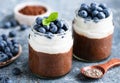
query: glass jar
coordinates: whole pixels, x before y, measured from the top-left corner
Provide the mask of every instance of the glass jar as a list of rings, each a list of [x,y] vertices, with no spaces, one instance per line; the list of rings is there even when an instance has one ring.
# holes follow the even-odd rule
[[[104,19],[100,20],[97,23],[92,20],[90,20],[86,21],[85,19],[81,17],[76,14],[75,19],[73,21],[73,28],[74,44],[73,49],[74,57],[78,59],[78,60],[89,61],[99,61],[105,59],[110,56],[111,52],[112,41],[113,31],[114,33],[114,28],[112,20],[113,18],[112,19],[112,14],[108,17]]]
[[[61,34],[54,34],[50,36],[51,35],[48,35],[41,33],[38,32],[32,28],[30,33],[29,36],[29,65],[30,69],[34,74],[39,76],[42,77],[49,77],[51,78],[58,77],[62,76],[66,74],[71,70],[72,64],[72,55],[73,41],[71,29],[66,31],[65,33]],[[70,28],[69,26],[68,28]]]

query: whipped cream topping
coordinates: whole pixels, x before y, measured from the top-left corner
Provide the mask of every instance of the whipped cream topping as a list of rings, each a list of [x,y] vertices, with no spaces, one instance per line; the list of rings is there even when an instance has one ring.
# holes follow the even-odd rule
[[[73,41],[72,34],[71,30],[70,30],[66,31],[66,32],[63,38],[62,39],[61,35],[57,35],[56,33],[52,39],[50,39],[44,36],[39,36],[41,35],[35,34],[32,30],[30,33],[29,43],[30,45],[35,51],[40,52],[51,54],[55,54],[68,52],[71,48],[73,44]]]
[[[98,22],[97,23],[92,20],[88,21],[85,21],[85,19],[81,17],[76,14],[76,18],[75,16],[73,26],[75,31],[75,32],[86,37],[95,39],[99,39],[104,38],[108,36],[113,33],[114,29],[113,23],[112,19],[113,21],[112,12],[111,15],[107,18],[103,19]]]

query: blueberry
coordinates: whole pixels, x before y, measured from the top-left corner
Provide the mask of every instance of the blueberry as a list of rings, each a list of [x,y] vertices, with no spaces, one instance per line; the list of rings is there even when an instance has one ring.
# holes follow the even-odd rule
[[[50,39],[53,37],[53,33],[49,32],[46,32],[46,37]]]
[[[66,25],[64,24],[62,28],[63,29],[66,31],[68,30],[68,25]]]
[[[0,35],[0,41],[4,40],[3,39]]]
[[[58,33],[64,33],[66,31],[64,29],[60,29],[59,28]]]
[[[93,18],[90,16],[89,16],[85,19],[88,21],[89,21]]]
[[[3,50],[4,48],[4,44],[1,40],[0,42],[0,50]]]
[[[6,28],[7,29],[11,27],[11,22],[7,22],[5,23],[3,28]]]
[[[13,45],[15,44],[19,44],[18,43],[16,39],[12,39],[11,41]]]
[[[9,37],[15,37],[16,35],[16,31],[10,31],[9,33]]]
[[[98,17],[94,17],[93,20],[93,21],[97,23],[98,21],[99,23],[99,18]]]
[[[55,25],[55,24],[56,23],[52,22],[51,21],[50,26]]]
[[[5,53],[9,53],[10,52],[10,48],[9,47],[5,47],[4,51]]]
[[[13,75],[20,75],[21,74],[21,70],[20,69],[16,67],[15,69],[14,67],[12,71]]]
[[[13,57],[12,53],[8,52],[6,53],[9,59],[11,59]]]
[[[82,2],[81,6],[85,6],[87,4],[83,3]]]
[[[0,41],[4,44],[5,48],[7,46],[7,42],[3,40],[4,41]]]
[[[27,29],[29,27],[27,25],[23,24],[21,25],[20,26],[20,30],[23,31]]]
[[[110,16],[111,11],[109,10],[111,9],[104,9],[103,12],[104,12],[106,17]]]
[[[6,54],[2,53],[0,53],[0,62],[3,62],[8,60],[8,56]]]
[[[100,7],[97,7],[97,10],[100,12],[104,10]]]
[[[0,81],[4,78],[2,77],[4,76],[0,75]]]
[[[12,42],[9,40],[6,41],[7,45],[8,46],[12,45]]]
[[[12,45],[15,47],[13,48],[19,48],[19,45],[17,44]]]
[[[6,77],[2,77],[4,78],[0,81],[0,83],[13,83],[13,82],[10,78]]]
[[[15,48],[12,50],[12,53],[15,57],[16,53],[17,55],[19,51],[19,48]]]
[[[84,18],[85,18],[89,15],[88,14],[86,10],[82,10],[78,12],[78,15]]]
[[[85,4],[81,4],[80,10],[88,10],[89,6]]]
[[[52,33],[56,33],[58,29],[56,25],[51,25],[50,30]]]
[[[39,25],[43,24],[42,23],[42,18],[38,17],[36,19],[36,23]]]
[[[99,3],[99,7],[104,8],[102,9],[106,9],[106,4],[101,3],[100,5]]]
[[[93,17],[97,15],[99,12],[96,10],[95,9],[92,13],[92,15]]]
[[[104,19],[105,18],[105,14],[103,12],[99,12],[98,15],[99,20],[100,19]]]
[[[42,26],[48,31],[50,28],[50,26]]]
[[[39,28],[43,26],[35,24],[33,27],[37,32]]]
[[[91,4],[91,9],[94,10],[98,9],[97,8],[97,4],[95,3],[91,3],[90,6]]]
[[[41,33],[45,33],[46,31],[46,29],[42,27],[37,30]]]
[[[15,27],[19,24],[18,23],[15,19],[13,19],[9,22],[11,22],[11,26],[14,27]]]
[[[56,24],[58,26],[56,27],[62,28],[64,24],[62,21],[58,20]]]
[[[3,34],[0,36],[4,39],[2,40],[7,40],[7,35]]]

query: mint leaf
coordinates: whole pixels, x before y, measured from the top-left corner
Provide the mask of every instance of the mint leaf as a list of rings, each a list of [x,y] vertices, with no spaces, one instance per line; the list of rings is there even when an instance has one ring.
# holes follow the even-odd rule
[[[58,17],[58,12],[53,12],[53,14],[52,12],[48,18],[49,21],[52,22],[50,21],[55,21]]]
[[[55,21],[58,17],[58,12],[54,12],[50,14],[48,18],[45,18],[42,20],[42,24],[45,25],[49,26],[49,24],[53,21]]]
[[[50,22],[50,20],[49,22],[46,18],[42,20],[42,24],[48,26],[49,26]]]

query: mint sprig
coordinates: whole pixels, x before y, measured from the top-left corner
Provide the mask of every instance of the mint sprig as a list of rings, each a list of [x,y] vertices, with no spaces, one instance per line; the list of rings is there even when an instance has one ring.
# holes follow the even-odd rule
[[[58,12],[54,12],[50,14],[48,18],[44,18],[42,21],[42,24],[48,26],[49,26],[49,24],[53,21],[55,21],[58,17]]]

